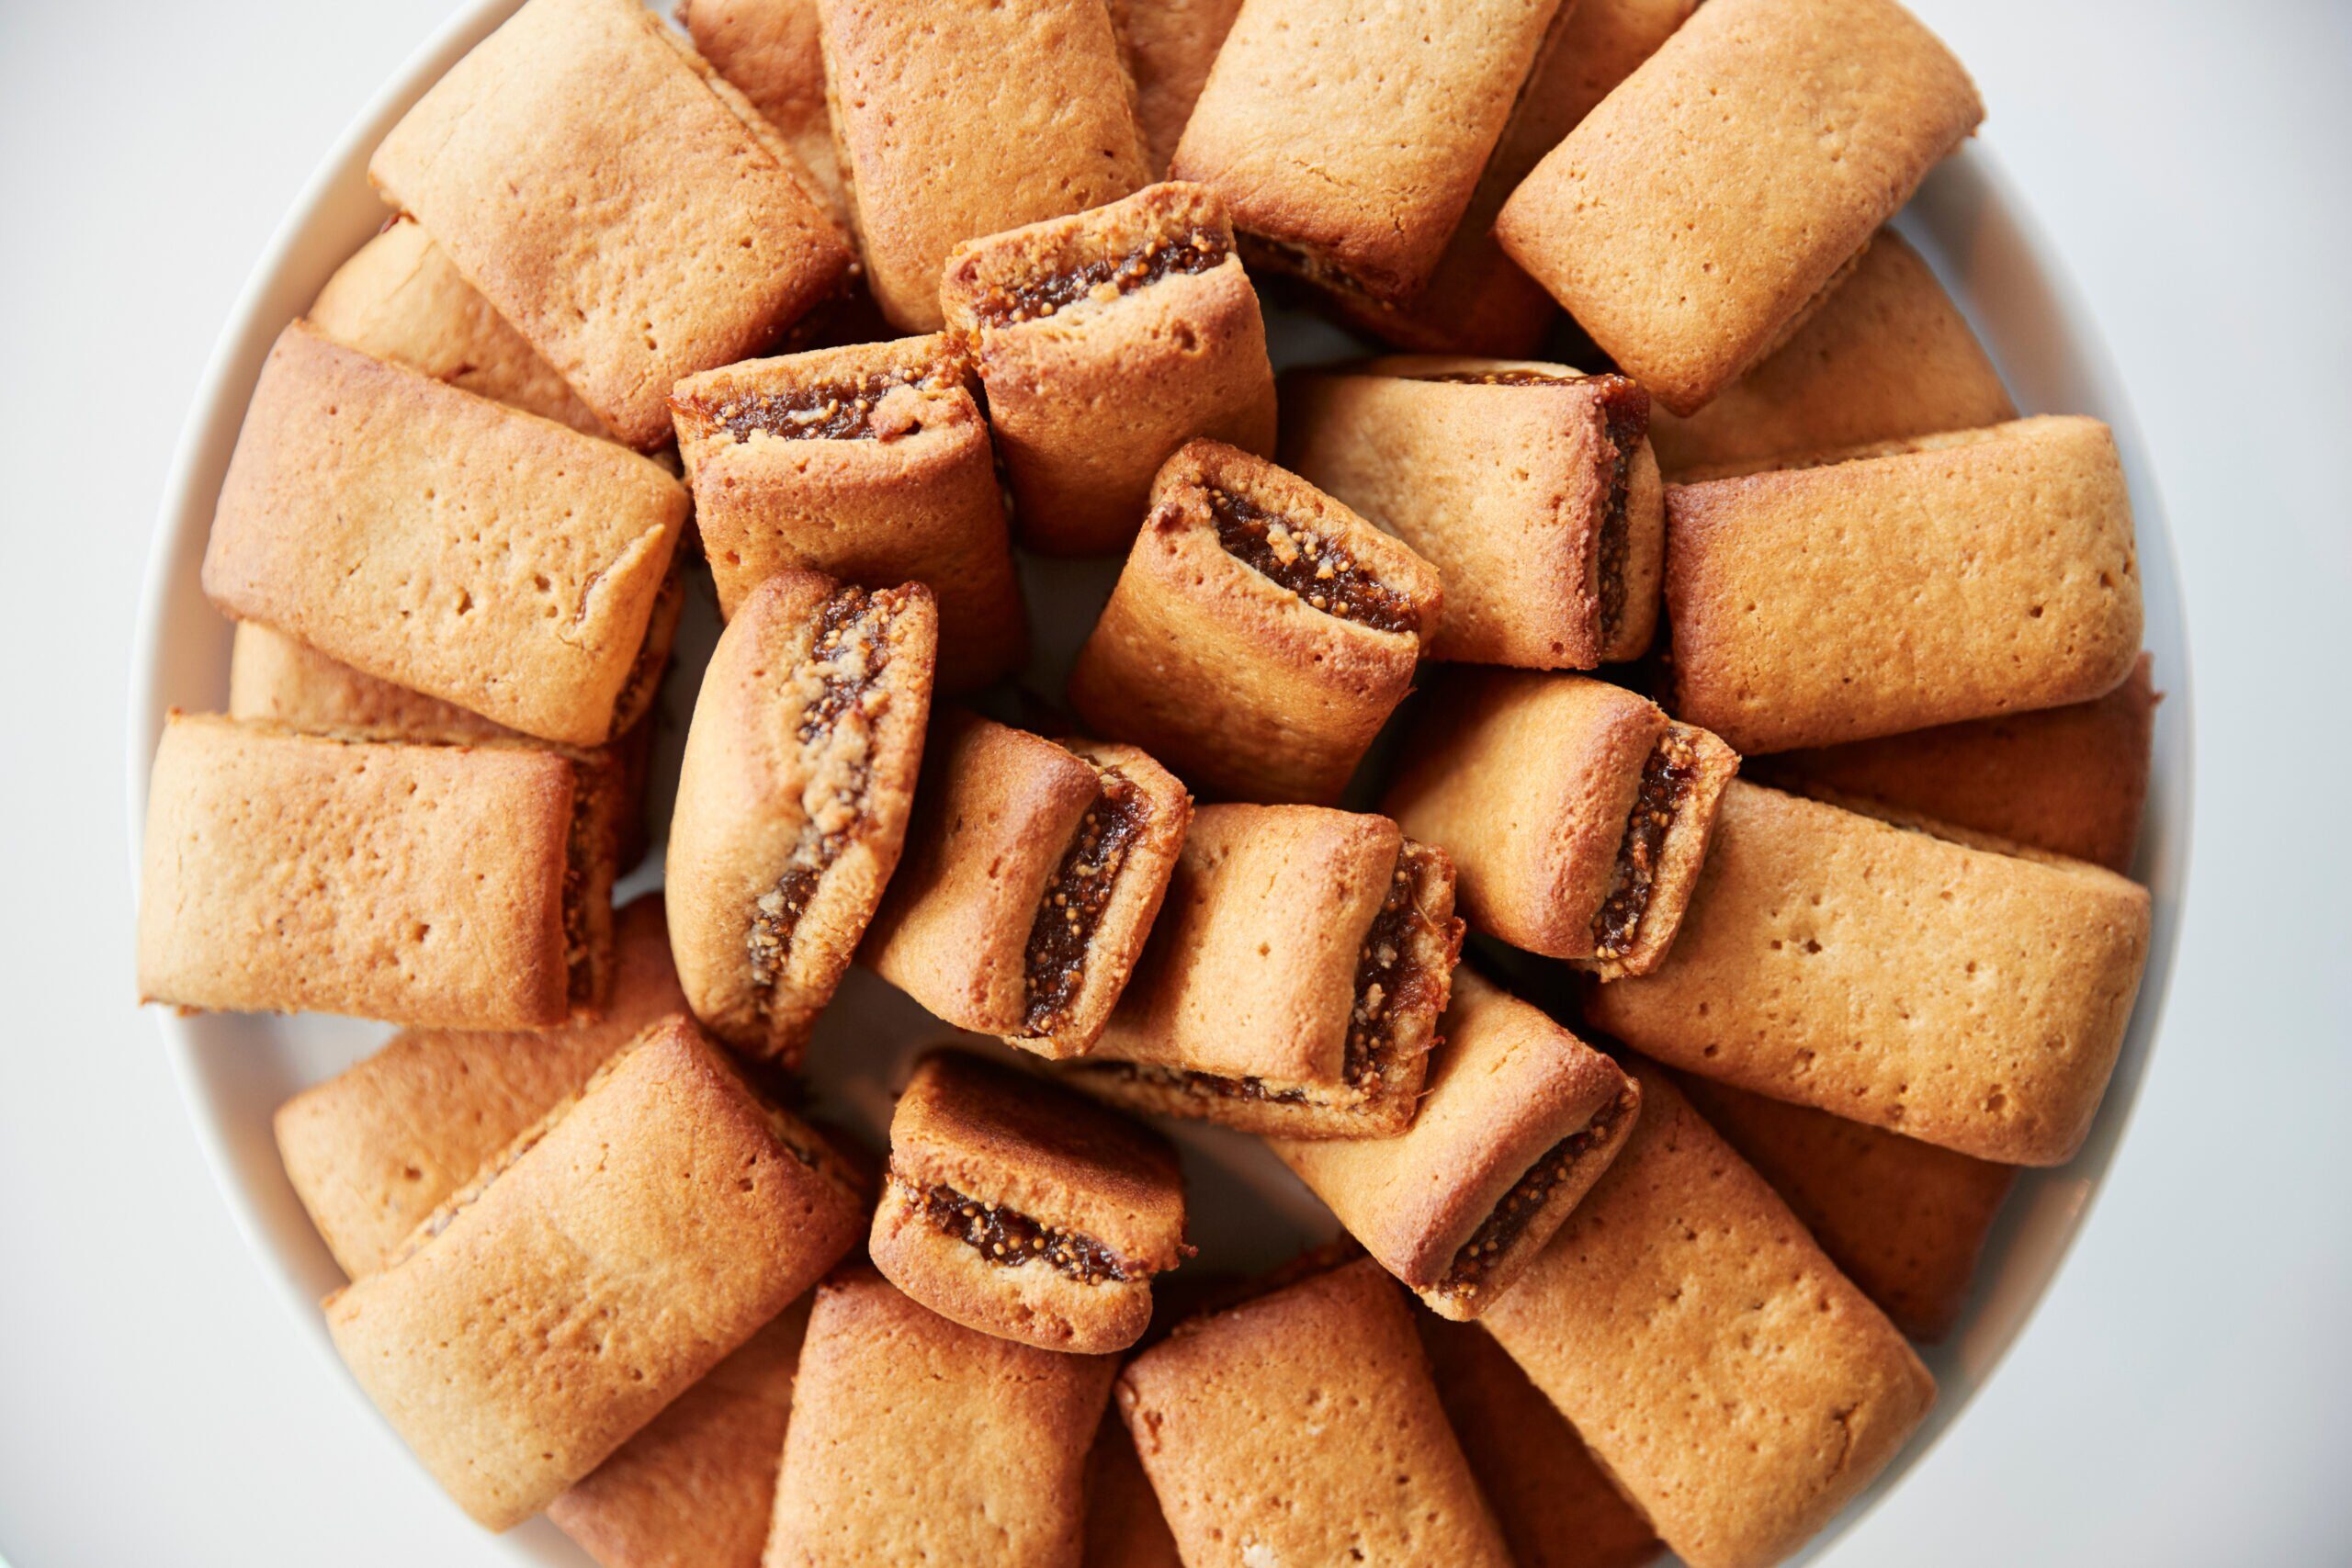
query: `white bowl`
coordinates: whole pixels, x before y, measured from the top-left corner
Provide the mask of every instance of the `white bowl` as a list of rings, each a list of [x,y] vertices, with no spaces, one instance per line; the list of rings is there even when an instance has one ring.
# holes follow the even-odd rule
[[[2151,1055],[2175,953],[2190,817],[2189,674],[2176,563],[2143,451],[2123,397],[2069,289],[1981,149],[1965,150],[1935,173],[1898,224],[1934,265],[1993,353],[2022,410],[2096,414],[2115,427],[2133,495],[2158,708],[2154,777],[2136,874],[2154,893],[2154,931],[2145,981],[2112,1084],[2083,1153],[2064,1170],[2025,1173],[1995,1231],[1966,1314],[1951,1337],[1926,1353],[1942,1393],[1926,1427],[1871,1489],[1814,1543],[1812,1559],[1921,1461],[1989,1377],[2056,1276],[2123,1133]],[[273,339],[386,215],[365,176],[368,153],[426,87],[516,7],[520,0],[478,0],[418,52],[343,137],[263,253],[202,381],[170,474],[145,587],[128,720],[129,826],[135,880],[152,754],[168,709],[216,710],[225,705],[230,628],[202,598],[198,572],[215,500],[254,382]],[[301,1211],[277,1157],[269,1121],[279,1102],[378,1046],[390,1032],[384,1026],[314,1017],[175,1016],[155,1014],[200,1141],[243,1235],[303,1335],[332,1359],[317,1300],[343,1280]],[[1233,1270],[1261,1268],[1332,1232],[1329,1215],[1252,1139],[1189,1124],[1174,1129],[1184,1151],[1203,1262]],[[810,1061],[830,1111],[885,1144],[891,1089],[908,1055],[948,1032],[888,986],[854,972],[812,1046]],[[1026,562],[1023,568],[1039,624],[1037,688],[1053,692],[1114,572],[1109,565]],[[662,695],[670,769],[709,629],[707,615],[682,642],[681,672]],[[1273,333],[1278,364],[1349,353],[1348,340],[1317,321],[1280,320]],[[501,1539],[515,1561],[581,1565],[587,1560],[541,1520]],[[626,890],[657,879],[659,848]],[[354,1386],[353,1419],[377,1418]]]

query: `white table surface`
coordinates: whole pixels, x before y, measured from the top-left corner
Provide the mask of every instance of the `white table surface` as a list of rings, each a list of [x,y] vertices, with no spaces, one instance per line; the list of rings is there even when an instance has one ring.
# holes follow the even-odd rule
[[[2352,851],[2345,823],[2352,589],[2352,7],[2331,0],[1914,0],[1974,71],[1992,111],[1984,135],[2082,290],[2134,400],[2177,539],[2199,694],[2195,842],[2177,979],[2138,1117],[2078,1248],[2006,1368],[1951,1436],[1835,1555],[1843,1564],[2324,1564],[2352,1559]],[[286,1320],[232,1230],[181,1109],[152,1022],[133,1010],[121,751],[131,619],[164,469],[206,355],[250,265],[334,135],[447,13],[451,0],[123,0],[96,7],[0,0],[0,500],[12,608],[0,621],[14,706],[0,788],[15,878],[0,907],[0,964],[12,1015],[0,1040],[0,1554],[21,1568],[78,1564],[479,1563],[496,1559]]]

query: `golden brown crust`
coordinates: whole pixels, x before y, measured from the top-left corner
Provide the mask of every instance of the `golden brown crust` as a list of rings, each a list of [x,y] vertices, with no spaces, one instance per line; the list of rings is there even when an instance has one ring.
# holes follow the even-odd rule
[[[378,1270],[418,1224],[501,1149],[582,1085],[608,1057],[658,1019],[686,1008],[672,963],[661,895],[638,897],[616,916],[611,997],[601,1015],[551,1030],[505,1032],[447,1029],[406,1031],[366,1060],[285,1101],[273,1119],[277,1148],[296,1194],[345,1274],[356,1279]]]
[[[1672,954],[1656,973],[1601,985],[1585,1001],[1589,1021],[1668,1064],[2001,1163],[2054,1166],[2070,1157],[2089,1127],[2119,1052],[2146,955],[2151,906],[2145,890],[2104,869],[2018,848],[1957,841],[1934,825],[1900,825],[1736,781],[1724,794],[1705,867]]]
[[[1017,668],[1027,655],[1027,627],[987,423],[966,384],[969,372],[950,339],[937,334],[748,361],[684,379],[675,389],[671,405],[723,617],[730,615],[754,587],[781,570],[816,570],[871,588],[922,581],[939,600],[941,681],[950,693],[977,689]],[[840,436],[781,435],[773,429],[831,428],[847,426]]]
[[[265,365],[223,482],[202,570],[206,594],[227,615],[266,624],[361,671],[458,705],[530,736],[586,747],[610,739],[689,509],[685,491],[657,465],[613,446],[341,345],[300,321],[284,330]]]
[[[1197,440],[1171,457],[1153,483],[1150,513],[1109,601],[1076,661],[1067,694],[1095,731],[1145,747],[1196,786],[1252,800],[1321,803],[1336,799],[1374,737],[1408,690],[1423,638],[1437,627],[1442,597],[1436,570],[1405,546],[1290,473],[1234,448]],[[1369,623],[1356,605],[1348,619],[1323,608],[1272,578],[1220,543],[1218,496],[1232,496],[1270,515],[1293,535],[1345,555],[1388,595],[1401,630]]]
[[[962,240],[1114,201],[1149,182],[1150,175],[1117,41],[1103,0],[1003,0],[983,6],[958,0],[819,0],[833,127],[872,290],[885,315],[903,331],[935,332],[943,322],[937,290],[948,254]]]
[[[1747,754],[1838,743],[1935,725],[2092,700],[2127,679],[2140,653],[2143,616],[2131,505],[2110,430],[2086,417],[2045,417],[1913,442],[1816,466],[1668,487],[1666,609],[1674,631],[1674,712]]]
[[[1106,1411],[1089,1459],[1083,1568],[1183,1568],[1178,1549],[1124,1426],[1114,1411]]]
[[[849,210],[827,106],[817,0],[680,0],[676,14],[698,54],[741,93],[788,144],[836,220],[847,228]]]
[[[1271,1140],[1272,1151],[1319,1196],[1372,1256],[1443,1317],[1470,1320],[1504,1293],[1615,1156],[1638,1114],[1639,1092],[1616,1064],[1533,1008],[1466,971],[1457,972],[1417,1115],[1407,1133],[1386,1139]],[[1540,1168],[1541,1191],[1521,1190]],[[1481,1254],[1465,1258],[1464,1248],[1476,1238]]]
[[[1264,455],[1274,446],[1275,395],[1257,295],[1242,267],[1222,205],[1205,186],[1161,183],[1104,207],[962,243],[948,258],[940,297],[948,329],[968,346],[989,398],[989,423],[1014,498],[1016,521],[1026,547],[1054,555],[1110,554],[1127,547],[1141,524],[1155,472],[1185,442],[1201,436]],[[1051,298],[1097,272],[1110,275],[1067,302]]]
[[[772,128],[636,0],[532,0],[427,91],[374,152],[369,177],[390,201],[421,219],[466,277],[568,381],[621,441],[650,450],[670,439],[666,395],[680,377],[758,352],[835,285],[852,260],[845,237],[820,204],[808,175]]]
[[[1164,178],[1178,142],[1242,0],[1112,0],[1111,9],[1125,60],[1136,86],[1136,112],[1153,179]]]
[[[855,1240],[864,1207],[845,1172],[807,1127],[760,1102],[690,1022],[674,1018],[650,1030],[419,1228],[405,1257],[325,1301],[329,1330],[355,1377],[450,1495],[488,1528],[504,1529],[537,1511],[586,1474],[798,1294]]]
[[[1937,39],[1892,0],[1732,0],[1704,6],[1551,152],[1503,205],[1495,231],[1507,253],[1551,292],[1623,368],[1674,412],[1690,415],[1783,340],[1939,160],[1972,133],[1984,110],[1967,73]]]
[[[924,1562],[1011,1568],[1078,1568],[1081,1550],[1086,1460],[1116,1364],[1107,1357],[1062,1355],[965,1328],[915,1303],[869,1269],[845,1269],[820,1288],[800,1363],[763,1568],[864,1568],[872,1563]]]
[[[1513,1290],[1490,1308],[1481,1322],[1587,1440],[1599,1461],[1692,1568],[1766,1568],[1795,1550],[1873,1479],[1906,1440],[1934,1400],[1935,1382],[1894,1326],[1832,1264],[1770,1189],[1722,1142],[1656,1067],[1635,1064],[1645,1108],[1627,1147]]]
[[[1226,1311],[1193,1319],[1126,1366],[1116,1385],[1116,1404],[1189,1568],[1253,1568],[1261,1562],[1419,1562],[1499,1568],[1510,1559],[1445,1419],[1403,1294],[1368,1259],[1332,1269]]]

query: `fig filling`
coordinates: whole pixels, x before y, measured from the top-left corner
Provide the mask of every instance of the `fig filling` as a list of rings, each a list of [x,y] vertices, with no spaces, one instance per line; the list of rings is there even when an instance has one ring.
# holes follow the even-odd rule
[[[1632,951],[1652,898],[1667,838],[1680,808],[1699,777],[1698,753],[1688,731],[1680,726],[1671,728],[1645,761],[1637,794],[1618,852],[1608,891],[1592,922],[1595,958],[1619,960]]]
[[[1143,789],[1114,767],[1100,767],[1101,794],[1085,816],[1046,886],[1033,923],[1026,948],[1024,1024],[1032,1034],[1047,1035],[1063,1025],[1082,982],[1088,953],[1129,852],[1151,818],[1151,806]]]
[[[1010,286],[993,284],[973,309],[981,327],[1003,327],[1052,317],[1067,306],[1090,299],[1106,302],[1175,275],[1204,273],[1222,264],[1233,250],[1229,234],[1195,225],[1185,233],[1154,235],[1124,254],[1091,259],[1058,272]]]
[[[1556,1143],[1528,1169],[1488,1213],[1457,1252],[1445,1276],[1435,1288],[1450,1296],[1468,1295],[1480,1288],[1502,1256],[1521,1238],[1549,1198],[1586,1153],[1608,1139],[1632,1106],[1630,1096],[1621,1095],[1593,1117],[1585,1127]]]
[[[740,391],[722,400],[694,404],[695,412],[729,432],[739,445],[758,432],[784,439],[856,440],[878,437],[874,413],[887,393],[903,385],[938,391],[955,384],[956,377],[945,366],[895,366],[865,375],[770,391]]]
[[[1361,566],[1345,548],[1299,523],[1266,510],[1246,497],[1209,484],[1204,491],[1222,548],[1317,611],[1384,632],[1416,633],[1419,625],[1417,607]]]
[[[585,1007],[594,998],[595,973],[585,889],[591,864],[608,848],[604,822],[607,808],[599,777],[592,777],[589,767],[575,764],[575,788],[567,837],[567,851],[561,887],[562,923],[566,952],[568,1001],[575,1008]]]
[[[863,815],[869,773],[871,725],[885,705],[882,684],[889,664],[888,632],[907,600],[899,591],[869,592],[853,587],[836,591],[821,607],[810,649],[786,683],[804,699],[795,736],[817,782],[802,797],[808,809],[787,861],[775,886],[756,900],[745,941],[753,986],[765,1008],[786,971],[793,937],[826,872],[846,846]],[[821,786],[823,799],[811,800]]]
[[[1078,1283],[1090,1285],[1149,1278],[1149,1270],[1134,1270],[1102,1242],[1082,1234],[1048,1225],[1019,1211],[970,1197],[942,1182],[917,1187],[893,1178],[918,1202],[926,1220],[943,1234],[960,1240],[997,1266],[1017,1268],[1039,1260]]]

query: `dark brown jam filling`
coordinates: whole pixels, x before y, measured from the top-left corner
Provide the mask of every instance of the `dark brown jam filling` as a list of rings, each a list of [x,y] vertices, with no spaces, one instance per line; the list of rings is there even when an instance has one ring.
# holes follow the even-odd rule
[[[594,981],[584,888],[588,865],[602,847],[601,796],[589,784],[583,770],[576,775],[574,800],[568,829],[566,862],[561,885],[561,918],[566,945],[567,1000],[576,1008],[592,1000]]]
[[[907,367],[876,371],[863,378],[793,388],[778,392],[743,392],[722,400],[698,404],[698,412],[729,433],[740,445],[758,431],[783,439],[874,439],[876,434],[872,415],[885,395],[898,387],[912,385],[938,390],[953,384],[955,377],[944,367],[921,368]]]
[[[1106,1061],[1083,1064],[1079,1070],[1111,1074],[1133,1081],[1148,1082],[1189,1093],[1236,1100],[1293,1105],[1310,1104],[1310,1095],[1304,1087],[1275,1089],[1256,1076],[1233,1077],[1151,1065]]]
[[[1594,378],[1574,374],[1556,373],[1515,367],[1508,369],[1479,371],[1469,370],[1433,372],[1413,376],[1411,379],[1429,383],[1513,387],[1545,385],[1569,385]]]
[[[1600,636],[1604,644],[1612,639],[1625,612],[1625,567],[1630,546],[1627,509],[1634,457],[1647,430],[1649,408],[1648,393],[1628,378],[1611,375],[1593,378],[1600,390],[1605,438],[1611,447],[1606,500],[1599,538],[1599,585]]]
[[[962,1241],[994,1264],[1012,1268],[1041,1260],[1079,1283],[1123,1282],[1148,1275],[1131,1273],[1119,1257],[1092,1237],[1045,1224],[1018,1211],[967,1196],[945,1184],[933,1184],[920,1190],[925,1218],[942,1233]]]
[[[1416,902],[1418,846],[1408,846],[1401,851],[1381,908],[1370,924],[1361,948],[1344,1058],[1344,1077],[1351,1086],[1368,1094],[1379,1090],[1392,1064],[1395,1018],[1399,1007],[1412,999],[1411,993],[1426,977],[1408,970],[1408,944],[1414,927],[1424,920]]]
[[[1645,759],[1638,790],[1618,852],[1609,891],[1592,921],[1595,957],[1611,960],[1621,958],[1632,950],[1653,893],[1666,840],[1680,807],[1699,777],[1697,750],[1686,733],[1670,729]]]
[[[1530,1168],[1488,1213],[1460,1249],[1438,1289],[1452,1295],[1476,1291],[1502,1255],[1518,1240],[1572,1168],[1589,1150],[1606,1140],[1630,1108],[1629,1098],[1620,1095],[1579,1130],[1555,1144]]]
[[[1204,489],[1222,548],[1314,608],[1338,618],[1387,632],[1417,633],[1419,615],[1412,604],[1358,565],[1344,548],[1238,494],[1210,485]]]
[[[1085,817],[1046,888],[1028,939],[1025,971],[1027,993],[1024,1023],[1032,1033],[1046,1035],[1061,1025],[1083,978],[1087,953],[1129,852],[1151,818],[1149,803],[1143,790],[1114,767],[1100,768],[1101,795]]]
[[[975,317],[983,327],[1000,327],[1051,317],[1065,307],[1109,289],[1104,298],[1114,298],[1151,285],[1171,275],[1203,273],[1223,263],[1232,250],[1230,240],[1224,234],[1196,227],[1182,235],[1158,235],[1121,255],[1095,258],[1057,274],[1012,287],[993,286],[975,307]]]
[[[869,592],[853,587],[836,591],[820,611],[817,633],[805,666],[816,673],[820,690],[803,713],[795,736],[805,746],[820,740],[883,679],[888,665],[888,631],[906,602],[898,591]],[[829,828],[814,818],[804,824],[786,868],[772,889],[758,899],[745,939],[754,987],[764,999],[784,972],[793,935],[824,874],[846,844],[857,821],[869,772],[862,757],[845,768],[837,791],[846,809],[842,824]]]

